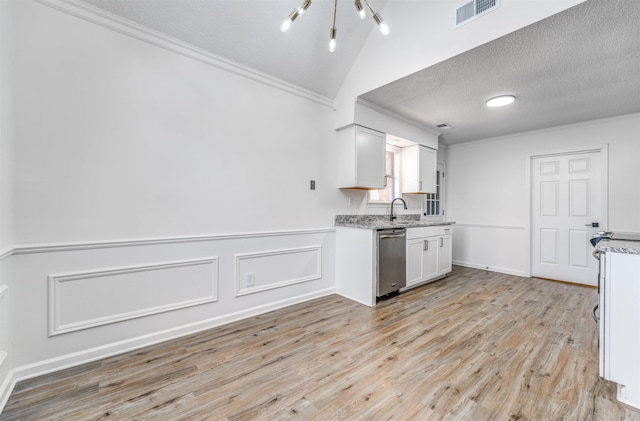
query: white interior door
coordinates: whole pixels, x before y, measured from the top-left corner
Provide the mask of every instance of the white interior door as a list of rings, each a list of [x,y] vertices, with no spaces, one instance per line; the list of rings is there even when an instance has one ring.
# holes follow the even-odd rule
[[[532,276],[591,285],[597,284],[598,261],[591,256],[592,249],[589,240],[595,232],[602,229],[604,210],[603,190],[604,186],[600,152],[590,152],[562,155],[557,155],[532,158],[532,211]],[[592,227],[592,223],[598,223],[601,227]]]

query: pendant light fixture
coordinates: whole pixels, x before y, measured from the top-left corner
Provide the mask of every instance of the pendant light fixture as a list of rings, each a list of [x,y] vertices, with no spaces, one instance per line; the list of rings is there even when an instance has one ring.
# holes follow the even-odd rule
[[[366,11],[362,4],[363,1],[371,13],[373,19],[378,26],[381,33],[386,36],[389,35],[390,31],[389,27],[378,12],[374,11],[367,0],[355,0],[355,8],[361,19],[366,19]],[[291,12],[285,21],[281,24],[280,28],[282,32],[287,32],[290,28],[292,23],[308,9],[311,4],[311,0],[304,0],[302,4]],[[336,35],[337,31],[336,26],[337,0],[334,0],[334,4],[333,23],[330,29],[329,51],[333,53],[336,49]]]
[[[330,29],[330,39],[328,48],[331,53],[335,52],[336,48],[336,26],[335,26],[337,7],[337,0],[334,1],[334,6],[333,23],[331,28]]]
[[[280,28],[282,32],[287,32],[294,21],[300,16],[304,14],[311,4],[311,0],[304,0],[303,4],[295,9],[291,12],[286,20],[282,23]]]

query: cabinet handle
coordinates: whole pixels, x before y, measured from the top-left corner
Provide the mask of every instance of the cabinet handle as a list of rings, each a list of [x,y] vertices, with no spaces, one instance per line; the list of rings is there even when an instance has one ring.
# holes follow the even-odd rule
[[[444,238],[442,237],[440,237],[440,247],[443,247]]]
[[[423,250],[426,251],[428,250],[428,240],[423,240]]]
[[[422,181],[419,181],[419,191],[422,191]]]

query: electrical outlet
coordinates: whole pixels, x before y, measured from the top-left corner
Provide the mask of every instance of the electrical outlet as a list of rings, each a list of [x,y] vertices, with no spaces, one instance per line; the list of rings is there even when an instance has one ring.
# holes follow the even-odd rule
[[[315,190],[316,186],[316,184],[315,180],[310,180],[310,190]]]
[[[250,287],[255,285],[255,273],[251,272],[246,274],[246,286]]]

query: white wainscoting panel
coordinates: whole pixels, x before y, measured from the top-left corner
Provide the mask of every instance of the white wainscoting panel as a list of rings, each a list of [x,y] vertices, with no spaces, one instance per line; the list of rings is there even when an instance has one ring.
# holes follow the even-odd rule
[[[216,301],[218,296],[218,257],[205,259],[191,260],[81,272],[49,275],[49,335],[51,336],[159,313]]]
[[[526,239],[526,227],[517,225],[505,225],[457,222],[453,227],[452,256],[453,264],[468,267],[481,269],[518,276],[525,276],[526,253],[525,249]]]
[[[322,278],[322,249],[320,245],[315,246],[236,255],[236,297],[318,279]]]
[[[5,334],[7,330],[7,324],[5,318],[5,304],[4,300],[5,294],[8,289],[8,285],[0,285],[0,328],[2,329],[0,332],[0,368],[5,361],[8,354],[6,350],[7,348],[7,338]]]

